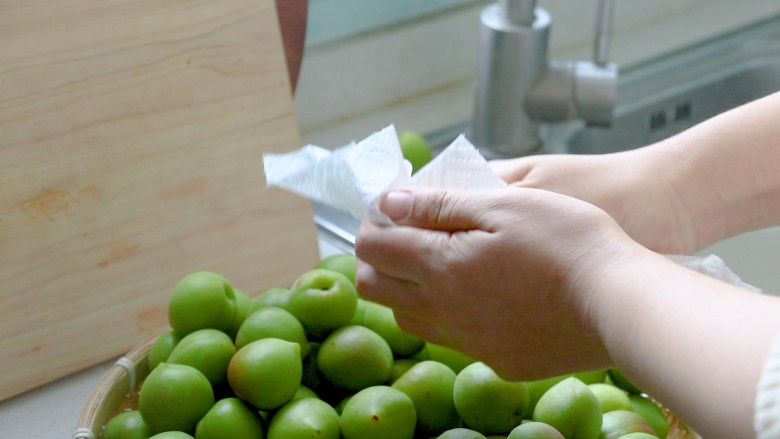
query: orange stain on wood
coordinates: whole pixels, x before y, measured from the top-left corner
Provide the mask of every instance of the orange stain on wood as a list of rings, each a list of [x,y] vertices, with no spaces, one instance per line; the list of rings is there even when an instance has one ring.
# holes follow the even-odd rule
[[[33,220],[45,217],[52,220],[56,214],[67,211],[71,207],[72,201],[70,194],[67,190],[62,190],[50,188],[42,188],[38,193],[19,205],[20,209],[26,213]]]
[[[191,180],[173,187],[165,191],[162,195],[164,199],[174,201],[185,198],[188,198],[200,195],[207,190],[207,180],[203,178],[199,178],[197,179]]]
[[[79,190],[74,194],[67,189],[58,189],[47,187],[42,188],[32,197],[22,202],[18,206],[30,219],[35,220],[42,218],[46,218],[52,220],[58,215],[69,211],[74,207],[82,205],[93,205],[99,203],[102,199],[102,192],[96,185],[92,184]]]
[[[112,244],[109,248],[106,257],[98,263],[98,266],[105,267],[122,259],[134,253],[139,249],[139,245],[120,241]]]
[[[79,190],[77,196],[79,203],[84,204],[96,204],[102,201],[102,197],[103,193],[98,187],[93,184],[91,184]]]

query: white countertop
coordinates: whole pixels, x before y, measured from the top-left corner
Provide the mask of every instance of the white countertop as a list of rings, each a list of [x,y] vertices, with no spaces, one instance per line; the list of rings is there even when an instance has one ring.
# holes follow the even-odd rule
[[[71,438],[81,415],[93,391],[102,377],[116,360],[110,360],[4,401],[0,402],[0,438],[37,439]],[[321,239],[319,245],[321,258],[342,250]]]

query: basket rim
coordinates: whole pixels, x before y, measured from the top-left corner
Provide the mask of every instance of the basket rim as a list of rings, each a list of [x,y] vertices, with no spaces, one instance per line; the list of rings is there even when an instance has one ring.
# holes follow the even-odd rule
[[[148,369],[146,362],[150,349],[161,333],[157,333],[150,336],[132,348],[123,356],[118,359],[103,375],[90,396],[79,418],[73,439],[86,438],[97,438],[106,420],[106,408],[113,410],[117,407],[108,407],[109,403],[107,396],[118,385],[123,385],[129,387],[126,392],[128,394],[134,390],[135,385],[133,381],[139,379],[138,372]],[[134,369],[132,373],[128,369],[131,364]]]

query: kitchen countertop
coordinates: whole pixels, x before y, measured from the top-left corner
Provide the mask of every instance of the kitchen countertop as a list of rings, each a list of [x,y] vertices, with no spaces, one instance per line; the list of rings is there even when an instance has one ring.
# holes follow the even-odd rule
[[[82,371],[1,402],[0,403],[0,437],[32,439],[71,438],[83,410],[99,381],[116,360],[109,360]],[[319,239],[320,256],[324,257],[336,253],[343,252],[342,248],[332,245],[327,239]]]

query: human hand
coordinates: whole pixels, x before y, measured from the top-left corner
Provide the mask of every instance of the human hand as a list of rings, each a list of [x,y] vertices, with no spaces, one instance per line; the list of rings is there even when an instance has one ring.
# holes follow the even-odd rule
[[[663,146],[619,153],[596,155],[542,155],[490,162],[491,167],[500,177],[513,186],[545,189],[578,198],[600,207],[610,214],[633,239],[652,250],[663,253],[689,254],[703,247],[698,238],[691,212],[690,199],[686,202],[679,199],[679,192],[665,175],[664,170],[668,168],[668,161],[675,159],[666,154]]]
[[[607,367],[610,361],[591,318],[592,286],[599,280],[599,274],[624,257],[633,248],[642,248],[628,238],[608,215],[593,205],[556,193],[533,189],[511,187],[492,191],[456,191],[421,189],[392,192],[383,197],[379,206],[397,225],[379,225],[367,220],[362,223],[355,243],[358,259],[357,288],[365,297],[393,307],[399,326],[430,341],[458,349],[488,363],[506,379],[533,379],[563,373]]]

